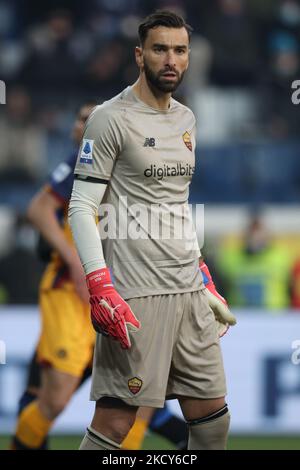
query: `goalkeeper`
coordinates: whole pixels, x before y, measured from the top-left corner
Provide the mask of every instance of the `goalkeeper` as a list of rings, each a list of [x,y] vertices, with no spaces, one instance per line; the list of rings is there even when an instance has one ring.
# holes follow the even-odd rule
[[[218,333],[213,313],[222,324],[221,335],[235,320],[221,297],[216,292],[207,267],[199,262],[200,253],[188,206],[189,185],[195,169],[195,120],[193,112],[170,97],[181,81],[188,66],[191,29],[180,16],[168,11],[159,11],[146,18],[139,26],[140,45],[134,51],[140,73],[137,82],[93,111],[87,123],[75,170],[75,179],[69,209],[69,214],[73,235],[86,276],[90,297],[92,322],[97,334],[94,358],[91,397],[96,403],[94,416],[81,445],[81,450],[95,450],[118,449],[133,424],[139,406],[163,407],[166,398],[177,398],[189,428],[189,449],[224,449],[226,445],[230,418],[225,398],[226,386]],[[107,230],[100,238],[94,222],[100,203],[105,203]],[[176,236],[183,225],[185,229],[180,237]],[[202,281],[201,270],[205,277],[206,288]]]

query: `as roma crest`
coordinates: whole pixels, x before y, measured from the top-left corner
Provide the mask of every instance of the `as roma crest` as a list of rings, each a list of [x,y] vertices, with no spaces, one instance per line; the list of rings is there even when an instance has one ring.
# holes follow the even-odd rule
[[[192,145],[191,138],[190,134],[186,131],[183,135],[182,137],[185,144],[190,151],[192,151]]]
[[[128,387],[131,393],[135,395],[136,394],[139,392],[143,384],[142,380],[136,377],[134,377],[128,380]]]

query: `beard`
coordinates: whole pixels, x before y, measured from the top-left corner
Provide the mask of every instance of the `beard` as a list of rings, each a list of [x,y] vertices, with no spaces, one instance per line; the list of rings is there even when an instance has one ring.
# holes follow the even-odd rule
[[[175,70],[170,68],[161,70],[157,73],[152,70],[144,59],[144,68],[145,76],[149,86],[158,90],[161,92],[166,93],[174,92],[180,84],[184,76],[185,71],[181,73]],[[167,72],[172,72],[176,74],[176,80],[170,81],[162,75]]]

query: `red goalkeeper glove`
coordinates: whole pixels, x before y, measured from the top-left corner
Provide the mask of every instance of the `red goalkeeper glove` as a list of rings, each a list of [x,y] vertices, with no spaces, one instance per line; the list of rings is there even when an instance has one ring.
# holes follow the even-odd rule
[[[199,265],[203,277],[203,281],[206,288],[205,292],[208,298],[209,305],[213,311],[216,320],[218,325],[218,331],[219,337],[222,337],[227,331],[229,327],[236,324],[236,319],[234,315],[229,311],[228,305],[226,301],[217,291],[208,268],[206,264],[201,261]]]
[[[131,347],[131,343],[128,330],[137,331],[141,325],[133,313],[130,307],[118,293],[115,289],[111,280],[110,273],[108,267],[94,271],[86,276],[87,284],[90,293],[91,315],[91,320],[94,328],[97,332],[111,337],[120,342],[122,349],[128,349]]]

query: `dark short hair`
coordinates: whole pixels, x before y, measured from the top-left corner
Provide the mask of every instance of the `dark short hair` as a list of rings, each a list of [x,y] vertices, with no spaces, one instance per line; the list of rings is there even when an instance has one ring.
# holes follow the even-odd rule
[[[152,14],[146,17],[139,26],[138,32],[141,45],[144,45],[149,30],[160,26],[164,26],[170,28],[180,28],[184,27],[188,34],[189,42],[193,30],[191,26],[186,23],[183,17],[171,11],[165,10],[157,10]]]

